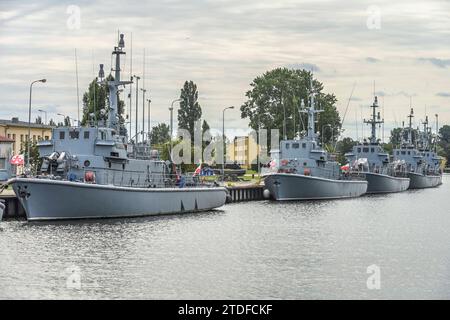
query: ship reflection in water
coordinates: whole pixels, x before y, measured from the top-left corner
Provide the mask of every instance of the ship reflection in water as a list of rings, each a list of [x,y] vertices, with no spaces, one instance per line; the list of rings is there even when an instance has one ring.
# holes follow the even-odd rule
[[[3,221],[0,226],[0,298],[119,298],[198,299],[265,299],[328,298],[337,299],[418,298],[450,298],[450,205],[446,198],[450,191],[449,175],[445,175],[443,186],[433,189],[424,189],[385,195],[367,196],[347,200],[279,203],[267,201],[231,204],[214,211],[199,214],[110,220],[39,223],[27,223],[23,221]],[[369,289],[367,283],[374,266],[379,267],[380,289]]]

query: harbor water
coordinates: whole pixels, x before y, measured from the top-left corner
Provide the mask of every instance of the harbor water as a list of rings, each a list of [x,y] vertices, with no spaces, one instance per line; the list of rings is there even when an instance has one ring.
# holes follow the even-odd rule
[[[259,201],[228,204],[218,210],[202,213],[129,219],[37,223],[15,220],[0,221],[0,299],[51,299],[55,298],[94,299],[374,299],[450,299],[450,175],[444,175],[442,186],[432,189],[414,190],[393,194],[370,196],[345,200],[279,203],[271,201]],[[376,272],[378,286],[370,285]]]

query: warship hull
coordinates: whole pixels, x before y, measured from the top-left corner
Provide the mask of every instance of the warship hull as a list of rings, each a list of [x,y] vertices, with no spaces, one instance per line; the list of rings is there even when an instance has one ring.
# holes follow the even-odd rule
[[[272,198],[282,201],[285,200],[309,200],[332,199],[358,197],[362,195],[366,192],[368,184],[367,181],[361,180],[338,180],[293,174],[277,173],[267,174],[264,179],[265,186],[269,191]]]
[[[391,193],[400,192],[404,191],[408,189],[410,184],[410,179],[401,177],[395,177],[387,175],[374,173],[364,173],[368,184],[367,194],[382,193]]]
[[[183,213],[210,210],[224,205],[226,200],[227,192],[223,187],[204,188],[200,187],[194,188],[135,188],[106,185],[89,184],[77,182],[27,178],[16,178],[9,181],[24,208],[29,221],[44,220],[85,219],[131,217]]]
[[[439,186],[442,182],[442,176],[440,175],[425,175],[417,173],[409,173],[410,183],[409,189],[415,189],[430,188]]]

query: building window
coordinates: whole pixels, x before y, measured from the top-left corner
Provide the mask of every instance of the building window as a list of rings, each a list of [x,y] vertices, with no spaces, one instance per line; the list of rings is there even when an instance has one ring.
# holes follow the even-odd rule
[[[65,132],[64,131],[60,131],[59,136],[59,137],[61,140],[65,139]]]
[[[36,141],[36,135],[33,135],[33,141]]]
[[[13,140],[16,140],[16,134],[13,134]]]
[[[9,134],[7,135],[9,139],[11,138],[11,134],[7,133]]]
[[[6,158],[0,158],[0,170],[2,170],[6,169]]]
[[[24,136],[22,133],[20,136],[20,141],[23,142],[24,140]]]
[[[45,136],[45,140],[49,140],[49,136]]]

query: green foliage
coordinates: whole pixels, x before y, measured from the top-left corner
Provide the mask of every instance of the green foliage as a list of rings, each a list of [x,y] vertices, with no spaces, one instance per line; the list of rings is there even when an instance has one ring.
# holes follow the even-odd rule
[[[98,79],[97,77],[89,84],[88,91],[84,93],[83,98],[83,115],[81,123],[82,125],[86,125],[90,119],[90,115],[93,114],[94,121],[105,121],[107,120],[109,105],[109,92],[107,84],[105,82],[101,83],[98,83]],[[122,128],[125,122],[125,118],[123,117],[125,109],[125,102],[121,99],[118,93],[118,109],[119,123]],[[106,82],[114,80],[114,76],[110,75],[106,78]],[[106,112],[100,112],[103,108]]]
[[[337,153],[337,161],[342,165],[343,165],[347,163],[346,157],[345,159],[345,154],[352,151],[353,147],[358,144],[358,142],[349,137],[346,137],[336,143],[336,148],[335,152]]]
[[[38,116],[35,121],[36,124],[43,124],[42,119],[42,117],[40,116]]]
[[[399,127],[391,130],[390,143],[393,147],[398,147],[401,145],[402,141],[407,141],[408,139],[408,132],[409,128],[405,128],[405,129]],[[415,144],[419,136],[417,129],[412,129],[412,133],[411,138],[413,144]]]
[[[448,159],[450,159],[450,125],[445,125],[439,129],[439,133],[438,154]]]
[[[151,128],[150,140],[152,145],[161,145],[170,141],[170,129],[168,125],[164,123],[161,123]]]
[[[51,126],[56,126],[56,124],[53,119],[50,119],[49,123],[47,124]]]
[[[27,164],[28,154],[28,145],[30,142],[30,161],[31,171],[34,173],[38,172],[40,168],[42,163],[42,159],[40,157],[38,148],[37,143],[36,141],[31,141],[26,140],[22,145],[20,152],[20,153],[24,155],[25,164]]]
[[[198,102],[198,94],[197,85],[192,81],[185,81],[183,88],[181,89],[180,100],[180,107],[178,110],[178,126],[180,129],[184,129],[188,130],[192,138],[194,137],[195,122],[201,118],[202,112],[201,106]]]
[[[316,131],[320,130],[326,125],[330,124],[332,129],[324,129],[324,143],[330,142],[333,135],[336,139],[339,134],[341,126],[341,121],[335,105],[337,101],[336,97],[332,94],[327,94],[323,93],[323,84],[314,79],[311,72],[304,70],[282,68],[278,68],[267,72],[253,80],[251,84],[252,89],[246,93],[247,100],[240,108],[242,118],[249,118],[250,121],[249,126],[256,131],[259,128],[268,130],[268,139],[270,142],[270,129],[281,129],[280,138],[283,138],[283,119],[286,118],[286,135],[288,139],[295,137],[296,133],[307,129],[307,114],[299,115],[301,100],[308,104],[309,92],[312,80],[313,91],[316,93],[316,105],[320,109],[325,110],[319,115],[316,127]]]

